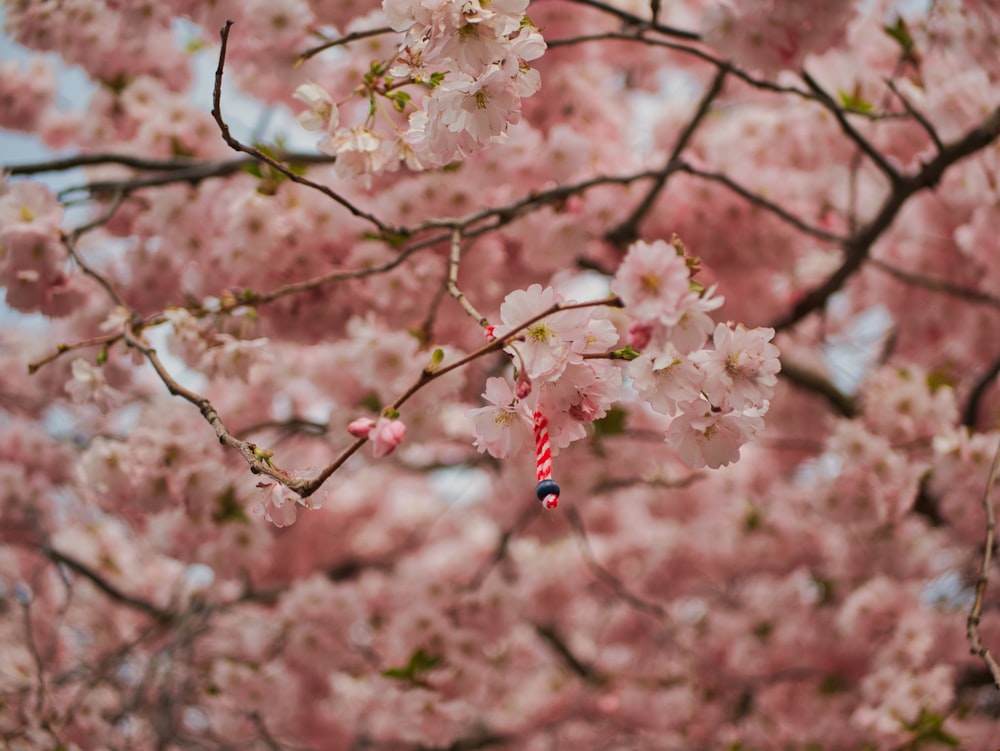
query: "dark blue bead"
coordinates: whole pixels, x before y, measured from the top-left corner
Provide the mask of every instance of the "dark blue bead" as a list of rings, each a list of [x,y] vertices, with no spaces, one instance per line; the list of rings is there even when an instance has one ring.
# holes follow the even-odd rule
[[[536,495],[539,501],[544,500],[549,495],[553,495],[558,496],[560,493],[560,489],[557,483],[550,479],[539,481],[536,488]]]

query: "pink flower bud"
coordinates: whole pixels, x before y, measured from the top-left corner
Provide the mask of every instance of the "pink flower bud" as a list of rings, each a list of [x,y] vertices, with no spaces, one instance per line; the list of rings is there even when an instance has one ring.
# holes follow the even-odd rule
[[[515,394],[518,399],[525,399],[531,392],[532,388],[532,384],[531,380],[523,370],[520,373],[515,386]]]
[[[400,420],[391,420],[384,417],[380,417],[369,434],[370,439],[373,443],[373,453],[376,459],[390,454],[402,442],[406,434],[406,425]]]
[[[349,424],[348,431],[353,436],[360,438],[368,437],[371,430],[375,427],[376,423],[372,418],[362,417],[356,419]]]
[[[628,345],[636,350],[641,351],[649,344],[652,336],[652,326],[650,325],[637,322],[633,322],[629,328],[629,332]]]

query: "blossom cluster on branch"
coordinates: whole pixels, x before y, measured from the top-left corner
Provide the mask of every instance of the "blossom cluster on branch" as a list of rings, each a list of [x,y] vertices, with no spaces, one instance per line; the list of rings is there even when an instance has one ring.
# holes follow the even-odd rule
[[[1000,288],[1000,10],[984,0],[747,0],[67,0],[3,2],[4,28],[19,59],[0,63],[0,126],[53,154],[35,162],[0,144],[0,747],[7,749],[317,749],[775,749],[833,751],[951,747],[995,751],[1000,704],[1000,604],[994,490],[1000,470],[1000,347],[995,346]]]

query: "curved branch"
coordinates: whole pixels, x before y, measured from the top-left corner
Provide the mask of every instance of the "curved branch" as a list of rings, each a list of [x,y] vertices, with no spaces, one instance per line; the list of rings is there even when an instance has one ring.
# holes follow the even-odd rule
[[[720,93],[728,71],[728,67],[721,67],[708,88],[703,95],[693,115],[679,136],[660,174],[643,198],[626,219],[606,234],[604,238],[622,250],[639,236],[638,225],[650,210],[666,184],[668,177],[672,172],[669,168],[676,162],[707,115],[713,102]]]
[[[900,269],[876,258],[870,258],[869,262],[872,267],[877,269],[905,284],[958,298],[966,303],[987,305],[991,307],[1000,308],[1000,298],[986,292],[962,286],[945,280],[922,275]]]
[[[974,429],[976,424],[979,406],[986,393],[993,384],[1000,373],[1000,358],[998,358],[975,382],[969,394],[963,414],[962,424]]]
[[[818,100],[836,119],[841,129],[858,147],[865,154],[869,157],[878,168],[882,172],[887,176],[894,187],[903,177],[894,166],[890,164],[884,155],[879,151],[862,135],[851,124],[847,119],[845,112],[836,102],[804,69],[801,75],[806,84],[817,96]]]
[[[393,32],[394,30],[389,26],[372,29],[352,32],[333,40],[329,40],[317,46],[310,48],[300,54],[298,59],[300,63],[304,62],[314,56],[328,49],[338,46],[342,46],[354,41]]]
[[[996,521],[993,506],[993,492],[1000,469],[1000,445],[998,445],[982,500],[986,517],[984,549],[980,569],[975,588],[975,598],[967,620],[967,636],[972,654],[981,658],[989,671],[995,687],[1000,691],[1000,665],[982,641],[979,629],[988,581],[988,577],[994,551],[996,526]]]
[[[391,236],[405,234],[385,223],[372,214],[361,209],[328,187],[303,177],[280,162],[256,148],[243,144],[233,136],[222,115],[221,106],[222,83],[229,35],[233,22],[228,20],[220,32],[221,44],[214,85],[212,115],[218,126],[224,140],[233,150],[247,154],[258,160],[267,164],[294,182],[315,189],[340,205],[353,215],[366,221],[374,226],[384,235]]]
[[[701,41],[701,36],[697,33],[661,24],[656,21],[643,18],[598,0],[571,0],[577,4],[591,7],[613,16],[630,25],[646,28],[668,36],[691,41]]]
[[[194,163],[181,167],[173,168],[156,175],[115,180],[95,181],[63,189],[58,194],[62,200],[75,193],[86,192],[90,197],[106,193],[120,193],[127,195],[144,188],[157,187],[178,183],[187,183],[194,185],[206,179],[228,177],[259,162],[256,158],[247,157],[229,160]],[[329,155],[287,152],[277,154],[280,159],[295,164],[333,164],[337,159]]]
[[[857,407],[855,399],[841,391],[823,374],[800,366],[782,356],[779,376],[795,386],[818,395],[824,399],[845,418],[853,418],[857,413]]]
[[[117,602],[147,614],[162,622],[171,622],[174,618],[174,614],[155,605],[147,600],[125,593],[88,566],[72,557],[46,545],[42,551],[51,561],[64,566],[87,579],[100,590]]]
[[[771,325],[777,330],[788,328],[825,305],[827,300],[845,284],[864,264],[874,243],[891,225],[899,211],[909,198],[920,191],[935,187],[944,173],[951,165],[989,145],[1000,135],[1000,106],[990,116],[959,139],[947,145],[914,174],[902,176],[896,181],[873,219],[855,233],[844,245],[846,256],[841,266],[825,281],[811,291],[785,316]]]

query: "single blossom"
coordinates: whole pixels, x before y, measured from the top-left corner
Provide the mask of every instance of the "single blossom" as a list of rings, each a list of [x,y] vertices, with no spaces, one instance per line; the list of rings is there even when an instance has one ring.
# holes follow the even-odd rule
[[[327,91],[317,84],[311,82],[301,85],[295,90],[293,97],[301,101],[307,105],[307,109],[298,115],[297,119],[304,129],[311,131],[328,130],[335,129],[338,124],[338,109]]]
[[[623,301],[628,312],[641,323],[658,323],[669,326],[677,325],[692,302],[698,296],[691,289],[689,269],[684,259],[670,243],[660,240],[650,243],[639,241],[632,245],[618,270],[612,283],[612,289]]]
[[[522,401],[518,399],[510,384],[504,378],[492,377],[487,380],[486,389],[482,396],[489,402],[490,406],[470,410],[468,414],[472,420],[475,433],[475,446],[480,453],[486,452],[499,459],[517,455],[532,436],[532,418]]]
[[[514,343],[505,350],[514,355],[531,380],[551,380],[559,376],[568,364],[582,360],[580,353],[588,339],[588,320],[591,313],[585,309],[557,312],[531,323],[522,330]],[[563,299],[550,287],[544,288],[535,283],[524,290],[517,290],[508,294],[500,308],[500,314],[503,325],[496,328],[496,336],[501,337],[550,309]]]
[[[779,350],[769,343],[775,332],[770,328],[748,329],[741,324],[733,328],[720,322],[716,327],[713,337],[714,350],[701,350],[691,356],[705,375],[704,391],[715,406],[725,409],[743,409],[758,406],[772,396],[780,369]]]
[[[679,404],[680,414],[673,419],[666,433],[666,442],[677,451],[682,461],[695,470],[706,466],[715,469],[739,461],[740,447],[757,434],[763,427],[763,420],[755,413],[716,412],[703,399]]]

